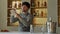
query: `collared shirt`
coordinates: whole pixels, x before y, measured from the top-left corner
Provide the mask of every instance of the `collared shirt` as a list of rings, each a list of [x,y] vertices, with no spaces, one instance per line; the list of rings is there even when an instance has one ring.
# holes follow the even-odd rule
[[[14,16],[11,17],[11,22],[13,23],[17,21],[19,21],[19,30],[23,32],[26,31],[30,31],[30,24],[32,24],[32,15],[30,13],[24,14],[24,12],[22,12],[21,14],[20,12],[20,16],[23,18],[17,19],[19,18],[14,18]]]

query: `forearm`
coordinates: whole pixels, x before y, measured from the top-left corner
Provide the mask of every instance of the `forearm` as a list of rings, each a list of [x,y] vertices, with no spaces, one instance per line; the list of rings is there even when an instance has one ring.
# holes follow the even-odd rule
[[[22,18],[19,18],[20,22],[25,26],[27,27],[31,25],[29,24],[32,24],[32,18],[28,18],[27,17],[28,21]]]
[[[31,17],[30,19],[31,16],[30,15],[27,19],[29,20],[27,22],[27,20],[22,18],[19,14],[16,14],[18,19],[19,19],[20,23],[21,23],[25,26],[27,27],[30,26],[31,21]]]
[[[19,18],[20,22],[25,26],[28,27],[29,25],[28,26],[29,22],[28,24],[27,21],[21,18]]]

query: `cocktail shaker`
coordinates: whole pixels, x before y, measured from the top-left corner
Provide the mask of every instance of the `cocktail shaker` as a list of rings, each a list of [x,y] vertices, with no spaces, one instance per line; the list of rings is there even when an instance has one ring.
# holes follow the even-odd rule
[[[49,33],[56,33],[56,22],[52,22],[52,18],[50,17],[47,22],[46,25],[48,34]]]

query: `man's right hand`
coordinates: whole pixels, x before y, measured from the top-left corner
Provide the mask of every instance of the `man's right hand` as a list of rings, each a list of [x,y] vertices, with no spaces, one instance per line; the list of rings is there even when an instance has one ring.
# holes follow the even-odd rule
[[[15,11],[16,18],[18,18],[18,19],[22,17],[17,13]]]

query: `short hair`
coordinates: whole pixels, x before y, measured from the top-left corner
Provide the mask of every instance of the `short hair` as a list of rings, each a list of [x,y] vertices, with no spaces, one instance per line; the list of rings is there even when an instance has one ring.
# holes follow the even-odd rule
[[[22,6],[25,5],[29,8],[30,8],[30,3],[26,2],[24,2],[23,1]]]

